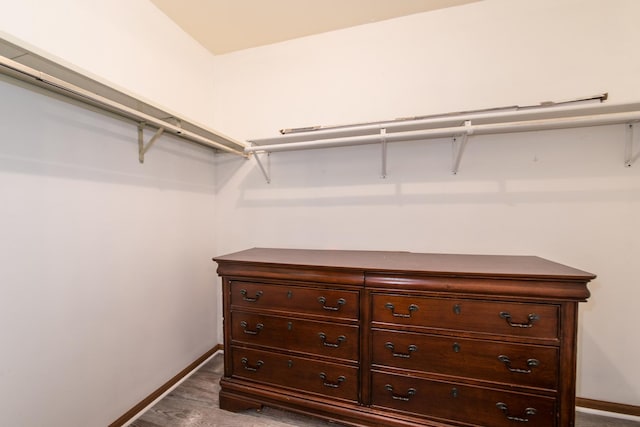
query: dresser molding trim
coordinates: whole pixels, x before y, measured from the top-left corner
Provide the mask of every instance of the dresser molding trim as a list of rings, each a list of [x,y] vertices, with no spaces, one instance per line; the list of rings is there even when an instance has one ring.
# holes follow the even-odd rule
[[[413,274],[409,277],[405,275],[385,274],[374,272],[367,272],[365,276],[365,288],[380,290],[391,289],[395,286],[411,291],[423,291],[462,295],[466,294],[476,296],[505,296],[524,297],[534,299],[538,297],[547,301],[553,299],[561,301],[570,300],[586,301],[590,294],[586,282],[552,279],[522,280],[491,277],[486,279],[455,277],[423,277]]]
[[[293,277],[300,281],[323,283],[338,283],[342,285],[361,285],[364,280],[364,271],[345,269],[341,272],[334,269],[325,269],[317,267],[307,267],[300,266],[283,268],[275,266],[255,265],[251,266],[250,272],[247,271],[247,265],[225,264],[219,264],[218,270],[218,274],[231,279],[235,277],[280,280],[289,280]]]

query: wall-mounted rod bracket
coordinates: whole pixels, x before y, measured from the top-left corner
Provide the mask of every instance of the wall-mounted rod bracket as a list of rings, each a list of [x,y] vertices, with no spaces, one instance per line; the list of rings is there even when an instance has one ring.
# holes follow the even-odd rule
[[[163,133],[165,129],[160,127],[145,146],[144,139],[144,132],[145,124],[146,123],[142,122],[138,124],[138,139],[139,157],[139,161],[141,164],[144,163],[144,158],[145,154]]]
[[[634,154],[633,149],[635,140],[640,139],[638,137],[639,133],[636,128],[639,122],[626,123],[625,157],[625,167],[631,167],[636,160],[640,157],[640,147]]]
[[[253,154],[260,169],[265,179],[267,184],[270,184],[271,181],[270,176],[270,163],[269,161],[267,162],[267,166],[268,170],[264,167],[260,158],[257,152],[254,152]],[[268,160],[269,160],[270,154],[268,151],[267,154]]]
[[[468,120],[463,123],[467,131],[460,136],[460,142],[457,141],[459,137],[454,136],[452,141],[453,155],[452,173],[455,175],[458,172],[463,152],[465,148],[468,141],[468,137],[473,133],[471,126],[471,121]]]
[[[386,132],[386,128],[381,128],[380,130],[381,144],[381,148],[382,152],[381,153],[382,157],[381,172],[381,178],[385,179],[387,175],[387,145]]]

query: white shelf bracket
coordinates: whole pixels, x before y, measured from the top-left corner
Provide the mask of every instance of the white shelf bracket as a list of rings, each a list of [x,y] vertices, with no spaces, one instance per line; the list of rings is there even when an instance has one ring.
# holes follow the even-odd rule
[[[457,137],[454,137],[452,142],[453,156],[452,172],[455,176],[458,172],[462,156],[470,135],[473,133],[473,129],[471,127],[471,121],[465,121],[464,125],[466,129],[465,133],[461,135],[461,140],[458,144]]]
[[[633,151],[635,140],[639,140],[638,135],[640,132],[637,132],[637,126],[638,122],[626,123],[626,130],[625,153],[625,167],[631,167],[636,160],[640,157],[640,148],[634,153]]]
[[[139,157],[139,161],[142,165],[144,162],[144,158],[145,154],[163,133],[165,129],[160,127],[145,146],[144,139],[144,133],[145,123],[141,122],[138,126],[138,137]]]
[[[268,170],[264,167],[262,163],[258,154],[258,153],[254,152],[254,157],[265,179],[267,184],[270,184],[271,181],[270,176],[270,162],[267,162],[267,166]],[[267,156],[269,160],[270,154],[271,153],[267,152]]]
[[[381,178],[385,179],[387,175],[387,145],[386,132],[386,128],[381,128],[380,130],[381,144],[381,148],[382,152],[381,153],[382,157],[381,172]]]

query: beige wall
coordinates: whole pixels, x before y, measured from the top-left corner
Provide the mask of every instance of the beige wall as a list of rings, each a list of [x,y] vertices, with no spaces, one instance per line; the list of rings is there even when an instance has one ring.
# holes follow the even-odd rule
[[[0,262],[0,323],[2,327],[2,351],[0,371],[0,425],[28,427],[107,426],[218,343],[215,275],[215,228],[212,220],[215,206],[214,155],[210,149],[185,143],[165,134],[147,153],[144,165],[138,164],[136,124],[93,111],[0,76]],[[146,1],[0,1],[0,28],[7,34],[58,58],[198,120],[206,119],[210,114],[211,56],[176,28],[168,25],[165,17]]]
[[[591,286],[593,296],[581,309],[578,396],[635,405],[640,405],[640,372],[635,368],[640,352],[634,319],[640,242],[636,224],[640,211],[640,163],[626,169],[623,165],[625,129],[621,126],[472,137],[457,176],[451,175],[451,142],[447,139],[389,145],[388,179],[380,179],[380,146],[368,146],[272,154],[265,162],[271,165],[272,183],[267,185],[254,161],[219,159],[217,205],[217,240],[220,253],[256,246],[405,250],[429,252],[516,254],[538,255],[598,274]],[[216,128],[242,139],[276,136],[279,128],[340,124],[482,108],[565,100],[609,92],[609,103],[640,102],[640,87],[637,83],[640,60],[631,54],[640,34],[635,18],[640,11],[640,3],[634,1],[566,0],[488,0],[478,3],[345,30],[217,57]]]
[[[12,425],[106,425],[222,339],[213,255],[256,246],[411,250],[427,252],[534,254],[599,274],[591,286],[593,296],[581,311],[579,374],[579,396],[636,405],[640,404],[640,378],[635,364],[640,356],[633,319],[639,246],[636,222],[640,208],[640,165],[623,168],[624,129],[620,126],[472,138],[457,176],[450,175],[451,149],[448,139],[390,145],[388,179],[379,179],[380,150],[372,146],[273,154],[270,159],[273,182],[266,185],[254,161],[220,155],[164,137],[148,154],[144,167],[137,163],[135,126],[0,80],[2,123],[5,132],[0,143],[0,196],[6,207],[0,211],[2,240],[11,244],[2,249],[1,321],[10,327],[5,339],[0,406],[4,421]],[[322,124],[326,125],[572,98],[610,92],[610,103],[640,101],[640,60],[632,54],[640,31],[635,23],[640,4],[633,0],[491,0],[212,58],[146,1],[83,2],[78,0],[1,2],[0,26],[4,34],[239,139],[273,136],[279,128]]]

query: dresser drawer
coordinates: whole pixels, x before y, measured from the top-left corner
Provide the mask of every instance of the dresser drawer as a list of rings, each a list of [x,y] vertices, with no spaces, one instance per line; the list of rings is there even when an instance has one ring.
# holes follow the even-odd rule
[[[557,340],[559,336],[558,305],[546,304],[483,301],[477,300],[437,298],[384,294],[374,294],[372,299],[373,309],[373,321],[380,323],[424,327],[436,329],[477,332],[507,336],[526,337]]]
[[[516,425],[525,425],[529,427],[550,427],[557,426],[555,414],[556,409],[555,398],[503,391],[466,385],[415,378],[378,372],[374,372],[372,379],[372,402],[373,406],[426,416],[465,423],[476,426],[509,427]]]
[[[558,348],[550,346],[540,346],[467,339],[375,329],[372,332],[373,364],[453,376],[555,390],[558,385]]]
[[[253,282],[231,281],[231,303],[232,307],[256,308],[261,310],[280,311],[317,315],[338,319],[359,319],[359,292],[335,289],[326,289],[284,285],[268,284]]]
[[[326,322],[289,318],[236,311],[231,314],[232,343],[245,343],[324,356],[351,361],[357,361],[359,354],[359,327],[354,325],[338,324]]]
[[[329,362],[322,362],[306,358],[243,348],[232,347],[233,376],[257,382],[320,394],[324,396],[352,401],[358,401],[358,368]]]

